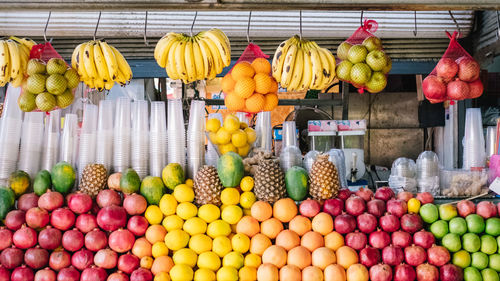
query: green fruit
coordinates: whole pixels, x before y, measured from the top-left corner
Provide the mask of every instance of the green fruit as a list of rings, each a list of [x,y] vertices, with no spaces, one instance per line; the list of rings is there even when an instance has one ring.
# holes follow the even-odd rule
[[[373,71],[382,71],[382,69],[386,66],[387,62],[387,57],[383,51],[379,50],[374,50],[369,52],[366,58],[366,62],[370,67]]]
[[[387,64],[382,71],[385,74],[389,73],[392,68],[392,61],[388,55],[387,57]]]
[[[427,223],[432,223],[438,220],[439,216],[438,209],[434,204],[430,203],[429,203],[422,206],[419,211],[420,216],[421,216],[423,221]]]
[[[366,47],[369,52],[373,51],[374,50],[381,50],[382,48],[382,43],[379,37],[371,36],[364,39],[364,40],[362,44]]]
[[[223,186],[226,187],[234,187],[238,186],[244,174],[244,168],[241,156],[233,152],[228,152],[223,155],[218,159],[217,166],[217,172]]]
[[[451,252],[456,252],[460,250],[462,246],[461,245],[461,241],[460,236],[454,233],[447,233],[442,239],[442,245],[446,248]]]
[[[36,195],[40,196],[43,194],[50,188],[51,184],[51,177],[50,172],[46,170],[41,170],[43,171],[38,172],[34,180],[33,186],[34,192]]]
[[[16,197],[12,189],[9,188],[4,186],[0,186],[0,197],[4,197],[8,199],[8,204],[6,205],[10,208],[14,206]]]
[[[68,67],[66,63],[63,59],[57,58],[51,58],[47,63],[46,68],[47,72],[49,75],[56,74],[64,74],[66,70]]]
[[[481,240],[478,235],[477,235],[473,233],[467,233],[462,236],[462,245],[463,249],[469,252],[476,252],[480,250],[481,246]]]
[[[449,222],[449,231],[456,234],[461,235],[465,234],[467,231],[467,224],[465,220],[461,217],[454,217],[456,218],[452,218]]]
[[[387,84],[387,80],[386,76],[382,72],[376,71],[375,73],[374,71],[370,79],[365,85],[367,89],[370,93],[376,93],[380,92],[385,88]]]
[[[489,256],[489,267],[495,270],[500,272],[500,254],[494,254]]]
[[[349,43],[347,42],[343,42],[338,46],[337,51],[337,57],[341,60],[346,60],[347,58],[348,53],[349,49],[353,46]]]
[[[438,220],[431,224],[430,229],[430,230],[434,236],[438,239],[440,239],[444,237],[445,235],[449,233],[448,224],[446,221],[442,220]]]
[[[121,177],[120,180],[120,189],[123,193],[128,194],[130,194],[135,193],[139,191],[141,185],[141,181],[139,176],[135,170],[129,168],[124,172],[123,172]]]
[[[480,270],[485,268],[488,267],[489,261],[488,255],[484,254],[486,253],[478,252],[476,252],[471,255],[471,266],[476,268]]]
[[[13,191],[17,198],[18,197],[27,192],[31,185],[31,180],[29,174],[23,171],[18,170],[10,175],[9,180],[9,186]]]
[[[26,81],[26,90],[34,94],[38,94],[44,92],[45,90],[46,80],[46,76],[42,74],[33,74],[28,77]]]
[[[486,235],[481,236],[481,252],[482,252],[489,255],[496,253],[497,249],[497,242],[495,238],[493,236],[485,234]]]
[[[149,205],[158,205],[162,196],[164,195],[166,190],[161,178],[158,177],[148,176],[143,179],[143,180],[140,187],[140,192],[142,196],[144,196],[147,201]]]
[[[493,218],[489,218],[486,220],[485,231],[488,234],[496,237],[500,235],[500,218],[494,217]]]
[[[480,216],[476,214],[471,214],[466,217],[467,227],[469,232],[476,233],[478,234],[483,232],[485,228],[485,226],[484,219]]]
[[[343,60],[342,62],[337,65],[336,70],[337,77],[341,80],[348,81],[350,80],[350,75],[351,69],[353,65],[350,61],[346,60]]]
[[[371,77],[372,73],[371,69],[367,64],[363,63],[357,63],[352,66],[350,73],[350,80],[354,83],[361,85],[363,85],[369,81]]]
[[[63,93],[66,90],[67,86],[67,80],[60,74],[51,74],[46,80],[46,88],[48,92],[54,95],[59,95]]]
[[[52,185],[55,191],[65,194],[71,191],[75,183],[76,175],[74,168],[70,164],[66,162],[59,162],[52,168],[51,175]]]
[[[482,276],[478,269],[477,269],[473,267],[468,267],[464,269],[464,280],[467,281],[482,281]]]
[[[39,59],[30,59],[27,64],[27,69],[26,71],[29,76],[33,75],[34,74],[41,74],[46,72],[46,67],[45,62]]]
[[[69,88],[72,89],[77,87],[80,82],[80,79],[78,74],[76,70],[72,68],[69,68],[64,74],[65,79],[66,77],[68,89]]]
[[[494,270],[490,268],[486,268],[481,271],[482,279],[484,281],[499,281],[500,279],[498,273]]]
[[[67,89],[66,90],[63,94],[56,96],[56,105],[61,108],[65,108],[72,104],[74,100],[74,96],[71,90]]]
[[[56,105],[56,101],[55,96],[47,92],[43,92],[43,93],[37,95],[36,99],[35,100],[37,106],[40,110],[45,112],[52,111]]]
[[[308,173],[304,168],[295,166],[287,170],[285,177],[285,183],[287,191],[289,197],[296,201],[301,201],[307,196],[308,192]]]
[[[4,195],[0,195],[0,220],[2,220],[6,217],[7,213],[11,210],[12,207],[11,202],[9,197]]]
[[[35,103],[36,96],[33,94],[27,91],[23,91],[18,98],[18,105],[21,110],[25,112],[30,112],[36,109],[36,101]]]
[[[441,219],[448,221],[457,216],[458,215],[456,207],[450,204],[444,204],[439,206],[439,214]]]
[[[175,186],[184,183],[185,180],[184,171],[180,164],[176,163],[170,163],[163,169],[162,174],[162,178],[164,185],[168,188],[172,190],[174,190]]]
[[[350,62],[354,64],[364,62],[368,52],[365,46],[361,45],[353,45],[349,50],[347,53],[347,58]]]
[[[462,268],[466,268],[466,267],[470,266],[471,260],[470,254],[466,251],[465,250],[461,250],[453,254],[452,261],[453,264]]]

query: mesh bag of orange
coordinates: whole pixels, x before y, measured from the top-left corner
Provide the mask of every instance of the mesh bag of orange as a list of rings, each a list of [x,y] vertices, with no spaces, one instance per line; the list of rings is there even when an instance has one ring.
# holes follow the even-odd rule
[[[275,79],[271,76],[271,65],[268,60],[269,56],[262,52],[259,46],[250,42],[243,53],[228,74],[225,75],[222,80],[222,90],[225,96],[225,105],[229,111],[239,112],[256,113],[263,111],[272,111],[278,104],[278,84]]]

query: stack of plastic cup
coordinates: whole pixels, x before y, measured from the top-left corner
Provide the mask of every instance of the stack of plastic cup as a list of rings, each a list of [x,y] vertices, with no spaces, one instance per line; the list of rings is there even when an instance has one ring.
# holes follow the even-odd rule
[[[267,111],[265,112],[261,112],[257,114],[256,127],[257,140],[255,143],[255,147],[260,149],[264,151],[271,152],[272,150],[272,129],[271,116],[271,112]]]
[[[44,117],[45,113],[41,112],[26,112],[22,128],[22,133],[20,151],[19,156],[18,169],[26,172],[33,178],[40,169],[42,155],[43,145],[44,123]]]
[[[191,103],[189,120],[187,134],[187,174],[189,178],[194,178],[198,169],[204,165],[205,161],[205,102],[198,100],[193,100]]]
[[[47,118],[45,125],[44,141],[43,148],[42,162],[41,169],[50,171],[54,165],[58,162],[59,150],[60,127],[61,121],[60,119],[61,115],[61,109],[51,111],[49,116]]]
[[[284,121],[283,124],[282,143],[282,147],[293,146],[297,146],[297,142],[296,125],[295,121]]]
[[[61,147],[59,155],[59,161],[64,161],[70,164],[75,167],[77,163],[78,149],[78,122],[76,114],[66,114],[64,119],[64,123],[61,138]]]
[[[321,153],[315,150],[311,150],[304,156],[303,163],[304,168],[305,168],[309,173],[318,155],[322,154]]]
[[[329,156],[329,161],[333,163],[336,166],[339,178],[341,185],[344,189],[348,187],[347,180],[346,176],[347,177],[345,161],[345,155],[343,150],[339,149],[330,149],[327,153]]]
[[[236,117],[240,120],[238,121],[246,123],[248,126],[249,124],[249,120],[247,114],[248,113],[242,112],[236,112]]]
[[[150,175],[157,177],[161,177],[162,172],[163,168],[167,165],[167,135],[166,118],[165,103],[161,101],[151,102],[150,129],[150,149],[149,153],[150,163]]]
[[[111,100],[101,100],[99,104],[99,109],[97,130],[96,145],[96,156],[95,161],[96,163],[104,165],[108,172],[111,170],[113,161],[113,110],[114,102]]]
[[[90,104],[85,104],[83,112],[83,119],[81,131],[80,135],[79,150],[78,164],[77,166],[80,177],[86,165],[89,164],[95,163],[96,147],[97,124],[98,114],[98,106]]]
[[[419,156],[416,162],[417,164],[417,188],[418,192],[429,192],[433,195],[436,196],[440,194],[439,181],[439,161],[437,155],[432,151],[423,151]]]
[[[472,168],[480,168],[485,167],[486,161],[485,143],[483,131],[481,112],[480,108],[467,108],[466,115],[464,137],[463,142],[464,146],[463,157],[463,168],[468,170]]]
[[[219,156],[217,149],[216,144],[213,143],[208,139],[206,152],[205,157],[205,164],[208,165],[212,166],[216,166]],[[208,117],[208,119],[218,119],[222,125],[222,114],[220,113],[210,113]]]
[[[14,88],[9,86],[5,97],[4,108],[0,123],[0,184],[6,185],[10,174],[16,170],[19,153],[19,147],[21,136],[23,120],[23,113],[17,104],[17,100],[21,92],[21,88]]]
[[[186,138],[183,115],[182,102],[180,99],[172,99],[168,101],[168,126],[167,136],[168,142],[168,163],[179,163],[185,171],[186,161],[186,153],[185,148]]]
[[[129,99],[121,97],[117,101],[116,112],[114,122],[113,150],[113,168],[114,172],[122,172],[130,167],[131,135],[131,103]]]
[[[144,100],[140,100],[138,101],[134,101],[132,105],[133,112],[132,117],[131,151],[131,167],[137,172],[141,179],[147,176],[149,172],[148,165],[149,167],[149,119],[148,102]]]

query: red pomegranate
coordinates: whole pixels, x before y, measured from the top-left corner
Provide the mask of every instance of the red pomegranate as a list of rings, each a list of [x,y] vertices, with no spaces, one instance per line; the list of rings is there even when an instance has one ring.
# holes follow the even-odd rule
[[[396,197],[395,196],[394,191],[389,187],[382,187],[378,189],[377,189],[374,196],[377,200],[378,199],[382,200],[386,202],[392,198]]]
[[[351,215],[356,216],[361,215],[366,209],[366,204],[364,200],[360,197],[355,195],[350,197],[345,201],[345,208],[347,213]]]
[[[12,236],[13,236],[12,232],[8,229],[4,227],[0,227],[0,251],[11,246],[12,244]]]
[[[26,216],[25,219],[28,226],[35,229],[44,227],[49,223],[50,217],[48,212],[44,209],[37,207],[35,207],[30,209],[26,212]]]
[[[397,193],[397,199],[400,200],[407,202],[412,198],[413,198],[413,194],[410,192],[404,191]]]
[[[352,216],[348,214],[342,214],[334,218],[334,226],[335,230],[341,234],[346,234],[352,232],[356,229],[356,219]]]
[[[305,199],[299,206],[299,211],[301,215],[312,218],[313,217],[317,215],[320,211],[321,210],[321,206],[319,202],[315,200],[311,199]]]
[[[465,217],[476,212],[476,207],[474,203],[468,200],[462,200],[457,203],[457,209],[458,213],[461,217]]]
[[[438,246],[434,245],[432,247],[427,250],[427,259],[430,264],[434,265],[439,267],[444,265],[450,261],[450,254],[446,248],[442,246]]]
[[[75,215],[72,211],[67,208],[58,208],[51,213],[51,217],[50,222],[52,226],[60,230],[65,231],[70,229],[74,225],[75,221]]]
[[[344,206],[344,201],[338,198],[336,198],[326,199],[323,205],[323,211],[329,214],[334,217],[339,215],[342,213]]]
[[[25,211],[19,210],[13,210],[6,214],[5,220],[4,222],[6,227],[14,231],[20,229],[23,224],[25,224]]]
[[[402,230],[408,232],[412,234],[422,229],[423,227],[423,222],[421,218],[418,214],[406,214],[401,217],[400,221],[401,227]]]
[[[416,270],[417,280],[420,281],[438,281],[439,279],[439,273],[438,269],[434,266],[429,264],[422,264],[418,266],[417,266]]]
[[[477,98],[481,96],[484,90],[484,88],[483,84],[480,79],[470,82],[468,84],[470,92],[469,93],[469,98]]]
[[[84,235],[80,231],[75,228],[75,229],[70,230],[65,232],[64,233],[62,237],[62,246],[67,250],[71,252],[74,252],[79,250],[83,247],[84,243]]]
[[[403,249],[397,246],[389,245],[382,250],[382,258],[383,262],[389,265],[394,266],[398,265],[404,261],[404,254]]]
[[[97,220],[95,216],[91,214],[81,214],[76,218],[75,227],[77,228],[83,233],[87,233],[94,229],[98,227],[97,222]]]
[[[435,243],[435,239],[434,235],[430,232],[423,230],[416,232],[413,237],[413,243],[416,245],[423,247],[424,249],[428,249]]]
[[[386,247],[390,244],[391,240],[389,235],[387,232],[381,231],[379,228],[377,231],[373,232],[369,235],[369,244],[373,247],[374,247],[378,249],[382,249]]]
[[[67,204],[71,211],[72,211],[77,214],[81,214],[89,212],[91,210],[93,202],[91,197],[87,194],[79,192],[74,194],[70,196]]]
[[[9,270],[2,266],[0,266],[0,281],[10,281],[10,276],[11,274]],[[53,281],[51,280],[37,280],[40,281]],[[36,279],[34,280],[36,281]]]
[[[52,270],[49,268],[44,268],[46,269],[38,270],[36,273],[34,277],[34,281],[56,281],[56,273]],[[0,280],[2,280],[1,277]]]
[[[124,208],[116,205],[113,205],[102,208],[98,213],[97,218],[97,222],[100,228],[106,231],[113,231],[126,226],[127,222],[127,214]]]
[[[79,281],[80,279],[80,272],[76,269],[75,268],[70,266],[71,267],[64,268],[60,270],[57,276],[57,281]]]
[[[457,75],[459,67],[457,63],[453,59],[449,58],[442,58],[438,63],[435,68],[437,76],[438,76],[442,78],[447,81],[449,81]]]
[[[58,192],[55,192],[49,191],[43,194],[42,194],[38,200],[38,206],[48,211],[52,211],[63,206],[64,202],[64,198],[62,194]]]
[[[399,218],[403,216],[406,212],[407,214],[407,205],[406,201],[396,199],[392,199],[387,202],[387,212],[396,216]]]
[[[4,267],[8,269],[13,269],[19,266],[23,263],[24,258],[24,254],[22,250],[17,248],[13,247],[4,249],[0,255],[0,261],[3,266]]]
[[[356,195],[360,197],[367,202],[371,200],[373,196],[373,191],[368,188],[363,188],[363,187],[356,191],[355,195]]]
[[[81,249],[73,254],[71,258],[71,261],[72,265],[80,271],[90,267],[93,263],[94,255],[92,251],[85,249]]]
[[[478,79],[479,77],[480,71],[480,67],[478,63],[473,59],[468,57],[462,57],[458,59],[457,60],[459,69],[458,70],[458,78],[463,81],[466,82],[471,82]]]
[[[422,192],[417,194],[416,199],[420,201],[422,205],[429,203],[433,203],[434,201],[434,199],[431,193],[427,192]]]
[[[129,279],[128,275],[125,274],[120,272],[115,272],[108,276],[108,277],[107,281],[129,281]]]
[[[37,244],[37,232],[33,229],[29,227],[23,226],[21,228],[16,231],[13,235],[13,242],[15,246],[21,249],[25,249],[33,247]]]
[[[461,281],[464,279],[463,272],[463,270],[459,267],[455,265],[451,264],[447,264],[440,267],[440,280],[443,281],[457,281],[455,280]]]
[[[426,98],[439,101],[443,101],[446,97],[447,88],[446,87],[445,83],[438,77],[433,75],[429,75],[423,80],[422,85],[423,92]]]
[[[394,269],[394,281],[414,281],[416,278],[416,273],[413,267],[407,264],[399,264],[401,265],[397,265]]]
[[[375,281],[391,281],[393,276],[392,272],[392,268],[387,264],[379,264],[372,266],[369,270],[369,272],[370,280]]]
[[[46,228],[41,231],[40,232],[38,236],[38,241],[40,246],[45,249],[49,250],[53,250],[57,248],[61,245],[62,235],[61,231],[50,226],[47,226]]]
[[[71,257],[69,253],[63,250],[57,250],[52,252],[49,258],[49,265],[53,270],[58,271],[62,269],[71,265]]]
[[[106,247],[108,243],[106,233],[98,229],[94,229],[85,235],[84,243],[86,248],[92,251],[96,252]]]
[[[121,253],[123,253],[131,250],[133,246],[135,241],[135,237],[133,233],[128,230],[124,229],[119,229],[115,231],[114,231],[109,235],[108,240],[109,247],[116,252]]]
[[[131,274],[134,270],[138,268],[140,264],[140,261],[138,257],[129,253],[120,256],[117,263],[118,270],[119,270],[127,274]]]
[[[452,81],[447,84],[447,96],[452,100],[463,100],[469,98],[469,91],[470,93],[469,85],[465,82],[458,79],[453,81]]]
[[[370,267],[377,264],[381,261],[381,257],[380,252],[378,249],[371,247],[368,246],[363,249],[359,252],[359,257],[360,263],[366,266],[366,267]]]
[[[359,230],[363,232],[368,234],[376,230],[377,224],[377,219],[374,215],[367,213],[365,213],[360,215],[357,218],[357,226]]]
[[[28,193],[21,195],[17,201],[17,209],[24,211],[26,211],[34,207],[37,207],[39,198],[35,193]]]
[[[144,268],[138,268],[130,275],[130,279],[136,281],[151,281],[153,280],[153,276],[151,272],[148,270]]]
[[[413,245],[412,246],[406,247],[404,250],[405,259],[406,263],[412,266],[418,266],[426,261],[427,255],[425,249],[419,246]]]
[[[101,268],[107,269],[111,269],[115,267],[116,267],[118,258],[118,256],[116,252],[110,249],[100,249],[94,256],[94,264]]]
[[[34,281],[34,274],[33,270],[23,265],[23,266],[15,268],[12,272],[11,277],[11,281]]]
[[[409,233],[402,231],[395,231],[397,232],[393,232],[391,236],[391,240],[393,245],[398,246],[404,249],[405,248],[411,245],[412,241],[412,237]]]
[[[83,281],[106,281],[107,277],[107,273],[106,272],[103,268],[96,267],[92,267],[86,269],[82,271],[80,280]]]
[[[127,229],[131,232],[136,236],[143,236],[149,226],[149,224],[145,217],[137,215],[133,216],[128,220],[127,225]]]
[[[367,204],[367,212],[377,217],[381,217],[385,213],[386,209],[386,205],[385,201],[378,199],[371,199]]]
[[[111,189],[104,189],[99,192],[96,198],[97,205],[101,208],[107,207],[112,205],[121,206],[121,198],[119,194],[115,191]]]
[[[490,201],[482,201],[478,203],[476,207],[476,213],[485,219],[492,217],[495,217],[497,214],[497,209],[494,203]]]
[[[367,243],[367,238],[365,234],[358,231],[348,233],[345,238],[345,241],[346,245],[358,251],[366,247]]]
[[[337,197],[338,198],[344,201],[345,201],[353,194],[350,190],[346,188],[343,188],[339,190]]]
[[[124,200],[123,201],[123,206],[128,214],[132,216],[135,215],[139,215],[145,212],[145,211],[147,207],[147,202],[145,198],[141,195],[134,193],[132,194],[126,195]]]
[[[382,229],[383,230],[387,232],[394,232],[400,229],[400,222],[397,216],[394,215],[389,213],[387,213],[379,219],[379,224]]]
[[[48,264],[49,259],[49,255],[48,251],[37,246],[36,248],[31,248],[26,250],[24,257],[25,264],[34,269],[39,269],[47,266]]]

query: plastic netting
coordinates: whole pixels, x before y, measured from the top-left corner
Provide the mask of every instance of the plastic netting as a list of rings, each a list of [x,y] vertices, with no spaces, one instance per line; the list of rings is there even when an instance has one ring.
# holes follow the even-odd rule
[[[249,43],[237,61],[236,64],[242,61],[252,62],[257,58],[263,58],[268,59],[270,55],[266,55],[257,44]]]
[[[347,42],[354,45],[355,44],[362,44],[365,39],[372,36],[376,36],[372,33],[376,32],[378,28],[378,24],[375,20],[371,20],[365,19],[363,25],[358,28],[345,42]]]

